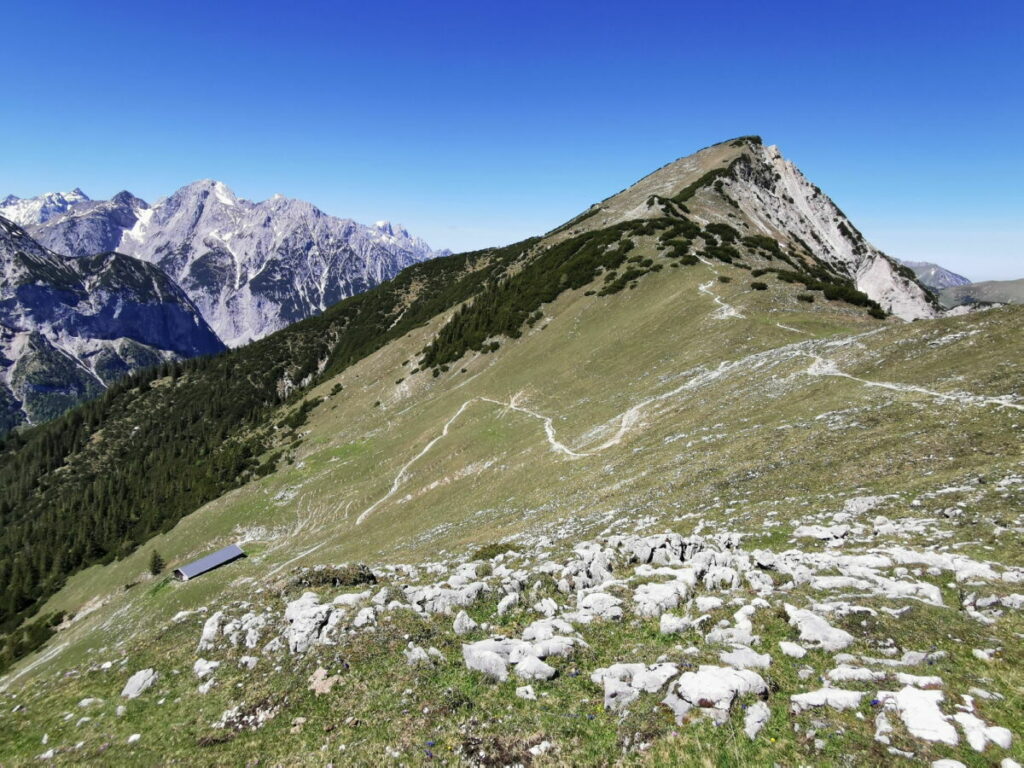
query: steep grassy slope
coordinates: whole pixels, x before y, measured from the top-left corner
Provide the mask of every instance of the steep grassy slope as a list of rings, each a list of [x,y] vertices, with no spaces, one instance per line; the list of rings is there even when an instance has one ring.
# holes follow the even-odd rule
[[[601,664],[677,653],[648,618],[600,625],[586,634],[591,647],[552,684],[537,684],[550,698],[532,706],[462,667],[448,617],[424,621],[399,612],[372,635],[356,634],[310,655],[262,658],[258,674],[225,669],[212,691],[201,696],[189,671],[200,626],[208,613],[244,600],[275,619],[297,590],[281,591],[294,567],[356,559],[378,565],[465,558],[483,545],[504,540],[531,554],[547,537],[549,557],[559,558],[574,543],[610,531],[742,532],[748,549],[786,547],[787,535],[764,524],[789,525],[841,507],[848,496],[895,494],[883,512],[893,519],[928,516],[957,503],[967,511],[943,540],[964,556],[1022,566],[1020,549],[1000,531],[1020,527],[1018,486],[997,483],[1021,475],[1019,399],[1024,383],[1014,350],[1024,318],[1016,308],[912,325],[881,324],[848,305],[800,302],[796,286],[773,280],[768,291],[750,290],[739,267],[697,265],[648,275],[635,289],[604,298],[571,291],[555,302],[523,337],[490,354],[474,354],[439,377],[408,371],[441,322],[410,332],[313,391],[327,399],[311,411],[291,464],[208,505],[151,543],[174,565],[231,540],[248,541],[249,559],[181,586],[146,577],[148,550],[77,575],[46,607],[81,615],[10,683],[29,714],[12,718],[8,754],[38,755],[43,731],[54,745],[86,740],[63,759],[102,754],[109,760],[240,763],[255,757],[314,764],[341,758],[359,764],[427,759],[426,752],[481,742],[486,752],[517,754],[547,738],[561,750],[549,762],[692,763],[679,755],[698,748],[732,764],[847,761],[846,750],[857,749],[854,765],[893,759],[851,713],[818,716],[831,745],[821,752],[781,722],[755,744],[731,727],[676,726],[667,710],[638,710],[624,720],[603,711],[588,672]],[[988,630],[955,610],[921,607],[913,622],[888,621],[871,631],[905,649],[955,651],[957,663],[940,669],[950,686],[988,675],[946,636],[964,637],[971,646],[1006,648],[999,674],[983,686],[1008,697],[1023,681],[1011,675],[1016,617]],[[130,704],[126,718],[103,717],[77,727],[57,716],[88,695],[113,703],[128,673],[152,665],[165,676],[157,695]],[[224,740],[211,726],[226,709],[272,701],[281,710],[265,728]],[[449,661],[427,671],[409,668],[400,652],[409,638],[441,649]],[[773,676],[782,699],[800,688],[797,661],[776,657]],[[325,698],[308,691],[306,680],[319,664],[346,681]],[[789,637],[783,620],[771,613],[757,624],[766,644]],[[1020,700],[990,706],[986,717],[1011,726]],[[485,601],[472,613],[478,621],[499,621]],[[127,657],[126,665],[87,672],[100,662]],[[175,623],[175,613],[201,607],[208,611]],[[126,748],[126,736],[139,731],[144,741]],[[529,622],[526,610],[502,622]],[[927,545],[893,535],[893,544]]]
[[[524,247],[517,246],[461,255],[416,266],[384,286],[335,306],[328,312],[231,354],[144,370],[114,385],[100,398],[32,431],[13,434],[0,447],[0,582],[5,588],[0,601],[0,632],[11,629],[62,583],[66,575],[90,564],[125,555],[156,532],[165,529],[203,503],[274,467],[275,455],[260,457],[270,445],[287,445],[302,414],[278,425],[273,415],[283,403],[295,403],[314,377],[342,368],[476,292],[490,271],[519,256]]]
[[[240,429],[261,432],[255,472],[134,552],[73,575],[40,611],[73,615],[41,651],[17,664],[1,682],[8,706],[0,707],[0,754],[15,765],[45,753],[56,762],[231,764],[447,764],[879,765],[952,757],[976,766],[1023,754],[1019,740],[976,754],[967,744],[921,741],[879,694],[906,685],[896,674],[941,675],[947,715],[966,693],[978,718],[1018,733],[1022,724],[1019,588],[1024,575],[1021,547],[1024,309],[1014,307],[910,324],[873,317],[832,267],[790,242],[743,240],[695,214],[692,209],[586,229],[584,218],[545,240],[482,256],[433,284],[445,290],[426,318],[425,280],[406,272],[383,311],[349,316],[369,319],[357,346],[331,318],[265,340],[267,360],[289,348],[323,371],[298,398],[268,399]],[[614,662],[673,663],[682,671],[723,663],[709,629],[738,629],[741,605],[761,641],[743,643],[771,657],[763,693],[679,717],[647,692],[624,709],[603,706],[603,687],[589,676]],[[546,611],[568,618],[588,593],[558,584],[585,552],[613,551],[613,580],[597,587],[621,601],[622,617],[572,622],[576,648],[570,657],[548,656],[560,676],[534,683],[538,700],[517,698],[515,677],[495,685],[462,663],[460,643],[520,635]],[[620,552],[627,545],[609,535],[677,533],[741,578],[724,586],[704,572],[675,613],[710,618],[675,635],[660,632],[659,615],[641,609],[644,586],[674,578]],[[299,609],[284,609],[310,587],[325,601],[367,586],[331,586],[334,571],[303,570],[343,562],[369,563],[386,593],[375,610],[367,595],[339,622],[330,641],[290,653]],[[813,647],[802,660],[778,652],[778,640],[802,640],[784,605],[812,609],[852,637],[849,660]],[[488,589],[464,606],[473,619],[490,625],[455,636],[452,616],[412,610],[416,591],[437,583],[452,591],[477,579]],[[242,542],[250,557],[183,585],[147,573],[154,548],[174,567],[231,541]],[[188,390],[188,373],[126,400],[118,425],[149,418],[158,397],[223,396],[212,389]],[[852,709],[790,713],[797,697],[825,682],[863,694]],[[861,682],[828,678],[838,666],[881,666],[865,659],[899,659],[906,650],[923,652],[916,664],[886,667]],[[136,700],[118,698],[130,673],[156,669],[158,682]],[[744,735],[745,715],[763,698],[772,716],[756,740]],[[252,646],[232,645],[227,635],[259,617],[263,624]],[[219,611],[236,627],[200,642],[204,623]],[[700,166],[677,177],[676,196],[705,176]],[[200,655],[222,666],[201,680],[191,670]],[[474,280],[475,309],[456,309],[463,287]],[[67,475],[85,458],[105,467],[102,451],[74,453]],[[441,653],[408,664],[409,644]],[[522,594],[519,604],[499,614],[499,597]],[[768,552],[779,564],[743,570],[738,559],[769,563]],[[239,372],[244,351],[223,357]],[[497,266],[503,281],[479,279]],[[893,735],[878,729],[887,711]]]
[[[714,262],[749,268],[753,286],[767,291],[766,276],[805,286],[805,301],[818,297],[863,307],[879,320],[887,316],[880,303],[855,287],[865,280],[881,301],[910,317],[931,312],[919,285],[893,271],[894,266],[864,240],[837,208],[777,153],[749,137],[714,146],[664,167],[546,238],[417,265],[382,287],[336,305],[322,315],[238,351],[207,361],[139,374],[101,399],[47,426],[13,438],[0,448],[0,585],[0,631],[11,631],[70,575],[85,566],[123,556],[205,502],[271,469],[290,446],[312,400],[281,421],[273,413],[283,402],[296,403],[303,390],[446,311],[453,311],[422,349],[410,351],[409,374],[421,366],[441,375],[470,351],[486,352],[536,326],[544,305],[601,277],[592,291],[603,297],[633,288],[646,274]]]

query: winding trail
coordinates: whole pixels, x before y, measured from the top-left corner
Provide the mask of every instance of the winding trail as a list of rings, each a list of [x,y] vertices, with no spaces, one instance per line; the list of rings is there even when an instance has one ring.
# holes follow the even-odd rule
[[[805,373],[814,376],[831,376],[849,379],[868,387],[880,388],[898,392],[920,394],[946,402],[953,402],[963,405],[989,405],[1014,409],[1024,411],[1024,405],[1009,402],[1010,395],[999,397],[990,397],[963,392],[944,393],[913,385],[863,379],[841,371],[835,362],[811,353],[812,362]]]
[[[744,315],[732,305],[729,304],[723,300],[716,294],[709,289],[715,283],[714,279],[702,284],[698,288],[699,291],[713,298],[718,307],[712,315],[715,319],[724,319],[729,318],[746,319]]]
[[[723,300],[709,288],[715,283],[715,278],[702,284],[697,289],[702,293],[709,296],[714,300],[718,307],[712,314],[712,318],[719,319],[733,318],[740,319],[745,319],[745,316],[737,309]],[[698,255],[697,258],[715,274],[717,279],[719,273],[712,263],[703,257]]]
[[[444,425],[440,434],[429,442],[419,453],[402,466],[395,478],[388,492],[380,499],[365,510],[357,517],[356,524],[361,524],[370,513],[396,493],[406,477],[408,469],[428,452],[439,441],[446,437],[451,426],[471,404],[478,399],[474,397],[464,402],[456,412]]]
[[[492,403],[525,414],[542,421],[547,439],[552,450],[562,453],[570,458],[581,458],[591,454],[587,453],[577,453],[556,439],[553,423],[553,419],[518,405],[519,393],[506,402],[480,396],[481,401]]]
[[[326,544],[328,540],[324,540],[292,558],[280,564],[266,573],[263,578],[265,579],[277,573],[292,563],[309,555],[316,551]]]
[[[813,376],[835,376],[858,382],[864,386],[920,395],[962,405],[1006,407],[1024,411],[1024,405],[1009,402],[1010,395],[999,398],[963,393],[944,393],[914,385],[868,380],[843,372],[834,361],[822,357],[815,351],[815,347],[841,347],[879,332],[875,330],[837,340],[807,340],[755,353],[733,361],[723,361],[716,368],[693,373],[681,384],[668,391],[646,398],[609,420],[608,424],[619,422],[615,434],[587,451],[572,449],[558,439],[552,417],[541,414],[519,404],[519,393],[506,401],[480,396],[465,401],[444,425],[441,432],[399,470],[386,494],[364,510],[357,518],[356,525],[360,524],[380,506],[394,495],[408,478],[409,469],[447,435],[451,427],[472,403],[485,402],[527,415],[542,422],[547,442],[551,450],[573,460],[592,456],[618,444],[640,421],[643,411],[653,404],[705,386],[739,371],[751,372],[807,356],[813,361],[802,373]]]
[[[16,673],[0,681],[0,692],[5,692],[12,683],[33,669],[57,656],[67,647],[67,643],[61,643],[51,648],[30,663],[25,665]]]

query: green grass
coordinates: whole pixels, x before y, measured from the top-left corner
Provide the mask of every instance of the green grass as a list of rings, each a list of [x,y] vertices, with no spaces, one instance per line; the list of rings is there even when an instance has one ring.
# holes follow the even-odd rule
[[[514,757],[544,737],[560,750],[534,764],[705,765],[898,764],[872,740],[871,712],[804,714],[797,722],[824,721],[824,751],[792,732],[779,697],[764,737],[750,744],[735,717],[728,726],[676,725],[650,696],[623,720],[602,711],[600,691],[587,678],[595,666],[642,656],[650,662],[694,638],[663,639],[650,621],[596,626],[585,635],[591,644],[556,681],[534,686],[549,696],[527,703],[464,669],[448,617],[425,621],[397,611],[371,638],[350,638],[309,658],[263,658],[252,675],[238,670],[229,651],[211,693],[200,697],[190,667],[203,617],[171,623],[177,612],[256,599],[281,611],[274,589],[294,567],[314,564],[421,562],[472,555],[488,545],[515,546],[523,534],[549,533],[557,552],[607,529],[693,532],[696,524],[751,533],[750,547],[787,548],[790,527],[764,527],[770,511],[783,523],[825,509],[839,510],[843,495],[898,492],[901,514],[917,515],[912,498],[985,475],[995,480],[1020,471],[1021,417],[1006,409],[945,403],[920,395],[870,388],[849,379],[806,375],[811,358],[766,359],[648,404],[615,446],[597,450],[617,433],[624,411],[729,363],[787,345],[877,331],[823,351],[844,371],[857,377],[994,396],[1024,391],[1021,368],[1024,310],[1010,308],[967,317],[909,324],[880,324],[846,304],[799,301],[801,286],[775,282],[769,291],[750,291],[741,279],[712,288],[746,317],[715,319],[713,300],[697,290],[714,275],[706,265],[644,276],[635,289],[603,298],[569,290],[545,308],[543,319],[492,354],[471,354],[438,378],[405,365],[434,336],[440,319],[407,334],[307,394],[309,402],[334,393],[309,411],[293,461],[203,507],[130,557],[77,574],[43,609],[85,614],[43,649],[61,651],[16,679],[9,690],[28,708],[15,715],[5,700],[0,727],[0,756],[10,765],[32,761],[46,732],[52,745],[86,741],[81,751],[61,758],[119,764],[293,764],[388,764],[387,745],[400,749],[404,764],[427,764],[426,748],[451,762],[463,744]],[[880,620],[873,633],[919,649],[922,637],[952,655],[941,667],[950,691],[964,690],[979,668],[967,656],[992,634],[1007,654],[984,684],[1007,698],[982,705],[988,722],[1021,723],[1020,617],[1010,615],[992,630],[927,606],[914,608],[911,622]],[[1017,519],[1020,492],[999,493],[990,485],[970,497],[969,514],[951,526],[964,554],[1024,566],[1018,541],[993,529],[993,518]],[[146,576],[150,549],[159,550],[170,568],[242,536],[249,557],[184,585]],[[202,747],[224,709],[265,700],[282,703],[281,713],[263,729]],[[161,682],[118,719],[111,714],[127,674],[151,664],[161,670]],[[438,647],[449,661],[429,669],[409,669],[400,653],[409,640]],[[317,699],[305,683],[318,664],[343,678],[332,694]],[[506,406],[510,402],[550,418],[557,439],[584,457],[568,458],[550,450],[541,420]],[[762,612],[755,623],[768,644],[793,635],[782,618]],[[76,729],[77,702],[86,695],[105,698],[102,718]],[[797,665],[776,654],[779,690],[793,690]],[[493,604],[479,603],[469,611],[479,621],[494,621]],[[358,516],[383,498],[404,466],[398,490],[357,524]],[[502,623],[511,632],[531,618],[521,610]],[[127,665],[105,673],[91,666],[128,657]],[[914,743],[918,756],[934,759],[945,752]],[[961,499],[925,499],[926,512]],[[956,758],[980,767],[984,760],[959,749]],[[447,424],[449,433],[410,465]],[[727,276],[746,276],[734,266],[715,264]],[[300,733],[290,733],[294,717],[308,718]],[[827,659],[815,656],[809,663],[824,672]],[[125,739],[137,731],[144,737],[130,748]]]

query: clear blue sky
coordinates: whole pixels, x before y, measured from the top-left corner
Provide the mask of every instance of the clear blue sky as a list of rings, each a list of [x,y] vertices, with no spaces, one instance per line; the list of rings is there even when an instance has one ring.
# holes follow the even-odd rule
[[[935,260],[976,279],[1024,277],[1024,3],[984,2],[643,2],[323,2],[8,2],[4,4],[4,74],[0,102],[0,192],[26,196],[80,186],[93,197],[107,197],[124,188],[152,201],[197,178],[219,178],[244,197],[261,200],[277,192],[311,201],[330,213],[368,222],[385,218],[402,223],[437,247],[460,249],[505,243],[549,229],[670,160],[729,137],[756,132],[777,145],[832,197],[876,245],[900,258]]]

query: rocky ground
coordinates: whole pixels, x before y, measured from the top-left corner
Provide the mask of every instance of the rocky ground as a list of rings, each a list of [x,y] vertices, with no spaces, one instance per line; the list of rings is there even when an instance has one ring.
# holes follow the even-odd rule
[[[150,742],[171,763],[189,762],[165,730],[153,731],[155,712],[182,723],[190,746],[211,762],[228,762],[265,751],[272,764],[573,764],[578,762],[657,764],[846,764],[1019,765],[1024,569],[960,554],[965,525],[993,525],[1003,537],[1019,537],[1024,520],[984,519],[984,500],[993,496],[1018,505],[1024,494],[1024,475],[934,489],[930,494],[848,497],[788,516],[784,499],[754,527],[734,511],[731,525],[699,523],[691,533],[608,530],[598,539],[576,543],[528,534],[483,550],[464,562],[302,567],[252,591],[250,599],[183,612],[155,633],[168,639],[166,654],[144,667],[128,646],[101,649],[109,657],[18,693],[9,693],[1,722],[27,740],[55,683],[75,679],[83,695],[72,708],[50,717],[44,733],[31,733],[40,762],[119,757]],[[203,721],[187,713],[211,712],[213,701],[231,703]],[[699,744],[719,755],[710,762],[694,751]]]

